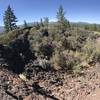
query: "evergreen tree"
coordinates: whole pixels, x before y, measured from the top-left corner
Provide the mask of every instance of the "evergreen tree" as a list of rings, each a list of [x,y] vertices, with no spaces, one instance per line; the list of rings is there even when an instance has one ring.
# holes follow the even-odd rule
[[[40,26],[43,27],[44,27],[43,21],[41,17],[40,22]]]
[[[70,29],[71,27],[70,23],[66,18],[64,23],[66,24],[64,25],[65,27],[66,28]]]
[[[34,26],[37,30],[40,29],[40,26],[39,22],[34,22]]]
[[[58,22],[63,22],[65,19],[65,13],[62,6],[60,4],[60,6],[57,12],[57,16]]]
[[[89,30],[89,25],[85,25],[84,28],[85,30]]]
[[[48,17],[44,17],[44,25],[47,29],[48,28],[49,22],[49,21]]]
[[[95,24],[93,24],[93,31],[97,31],[97,25]]]
[[[58,11],[57,12],[56,18],[57,16],[58,24],[58,28],[61,30],[67,30],[65,29],[70,27],[70,23],[69,22],[65,17],[65,13],[63,8],[60,4]]]
[[[26,21],[24,19],[24,28],[27,28],[28,26]]]
[[[16,16],[15,16],[13,11],[10,6],[11,5],[9,5],[6,11],[5,10],[3,21],[4,19],[4,27],[6,32],[8,32],[17,28],[16,21],[17,23],[17,19]]]

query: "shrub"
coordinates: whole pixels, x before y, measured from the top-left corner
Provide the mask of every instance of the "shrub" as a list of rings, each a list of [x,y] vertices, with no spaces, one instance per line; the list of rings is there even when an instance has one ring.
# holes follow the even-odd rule
[[[55,69],[59,70],[60,69],[68,71],[70,70],[73,71],[73,67],[77,65],[78,64],[80,60],[73,55],[66,53],[67,54],[63,53],[62,53],[58,51],[56,51],[51,60],[51,62],[53,65]]]
[[[88,57],[90,57],[95,50],[94,42],[93,41],[89,39],[88,41],[87,39],[87,41],[83,48],[82,49],[85,54],[87,54]]]
[[[46,28],[41,28],[40,30],[40,34],[43,36],[49,36],[48,29]]]
[[[76,38],[71,36],[72,37],[68,37],[67,40],[67,47],[66,48],[70,50],[76,51],[77,47],[77,43]]]
[[[49,59],[52,57],[53,52],[53,48],[52,44],[48,43],[45,44],[41,43],[39,49],[40,53],[42,54]]]
[[[0,43],[5,44],[7,44],[12,40],[17,37],[19,36],[17,35],[23,34],[23,31],[19,29],[17,29],[12,31],[11,31],[7,33],[2,34],[0,37]]]
[[[96,64],[96,63],[100,62],[100,47],[99,47],[96,45],[94,50],[90,57],[89,58],[89,64],[92,65]]]
[[[63,68],[62,67],[66,66],[66,61],[64,57],[60,52],[56,52],[51,59],[51,63],[55,70],[59,70]]]

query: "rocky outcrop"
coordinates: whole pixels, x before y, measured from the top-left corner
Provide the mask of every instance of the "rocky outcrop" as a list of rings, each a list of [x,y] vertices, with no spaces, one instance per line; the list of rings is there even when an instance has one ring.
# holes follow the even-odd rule
[[[20,72],[24,71],[24,67],[25,65],[24,61],[18,52],[17,52],[10,47],[11,46],[3,45],[1,43],[0,48],[1,46],[0,50],[1,60],[3,57],[3,61],[1,63],[3,62],[3,65],[6,64],[8,65],[6,66],[1,66],[4,67],[5,67],[9,70],[11,70],[16,73],[22,73]]]
[[[0,64],[3,65],[7,65],[6,68],[10,70],[11,70],[16,73],[20,73],[24,71],[25,64],[29,62],[31,58],[32,59],[35,59],[35,57],[30,48],[30,44],[28,38],[28,32],[23,35],[17,38],[12,41],[7,45],[0,44]]]
[[[22,56],[23,56],[24,59],[26,63],[31,59],[35,59],[35,57],[30,48],[30,44],[28,38],[28,34],[30,33],[26,32],[25,34],[20,36],[12,41],[8,44],[13,50],[17,52]]]

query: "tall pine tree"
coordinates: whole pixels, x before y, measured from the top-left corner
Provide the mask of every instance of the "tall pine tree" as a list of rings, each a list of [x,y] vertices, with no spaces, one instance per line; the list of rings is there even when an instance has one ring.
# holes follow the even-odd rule
[[[40,27],[44,27],[44,24],[42,18],[40,20]]]
[[[48,17],[44,17],[44,26],[48,29],[49,22],[49,18]]]
[[[24,22],[24,28],[27,28],[28,26],[28,25],[25,19]]]
[[[65,17],[65,13],[63,8],[61,4],[58,9],[56,17],[57,17],[58,23],[58,28],[61,30],[67,30],[65,29],[70,27],[70,23],[69,22]]]
[[[15,16],[13,11],[10,6],[9,4],[6,11],[5,10],[3,21],[4,19],[4,27],[6,32],[8,32],[17,28],[16,21],[17,23],[17,19],[16,16]]]

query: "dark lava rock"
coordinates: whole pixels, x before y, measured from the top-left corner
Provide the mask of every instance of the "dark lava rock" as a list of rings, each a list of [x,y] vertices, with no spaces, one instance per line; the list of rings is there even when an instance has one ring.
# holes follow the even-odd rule
[[[26,64],[27,63],[28,63],[31,58],[33,60],[37,57],[34,56],[34,52],[33,54],[30,48],[30,44],[28,39],[28,35],[29,33],[28,32],[26,33],[25,34],[10,42],[9,45],[13,50],[20,54],[21,54],[21,55],[23,58]]]
[[[1,49],[0,47],[1,58],[3,58],[5,62],[5,64],[6,62],[8,66],[7,69],[11,70],[16,73],[20,73],[24,71],[24,68],[25,64],[22,58],[19,53],[14,50],[10,47],[6,45],[2,45]],[[2,62],[3,62],[3,61],[2,60]]]
[[[0,64],[4,66],[4,65],[8,65],[8,67],[6,66],[7,69],[13,71],[13,72],[18,74],[23,72],[24,70],[25,64],[29,62],[31,58],[33,61],[35,58],[34,53],[31,52],[33,51],[31,51],[29,42],[28,37],[28,33],[24,34],[23,36],[12,41],[7,45],[0,44]]]

